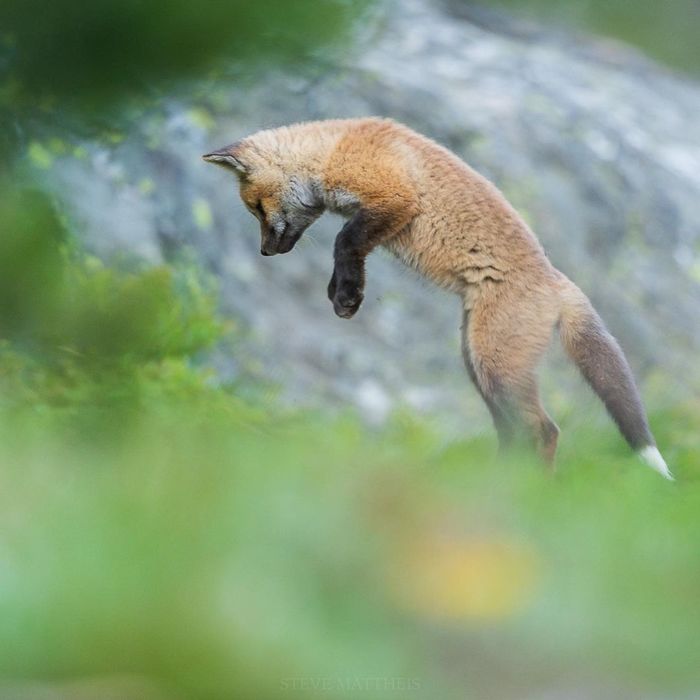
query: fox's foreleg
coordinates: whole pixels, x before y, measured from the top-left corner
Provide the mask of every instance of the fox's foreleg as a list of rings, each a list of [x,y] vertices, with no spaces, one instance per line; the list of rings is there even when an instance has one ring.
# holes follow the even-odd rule
[[[328,295],[333,304],[335,313],[342,318],[350,318],[356,313],[364,298],[365,274],[365,259],[373,247],[377,244],[382,232],[379,222],[365,209],[361,209],[347,221],[336,238],[334,249],[334,270],[328,286]]]
[[[399,212],[382,211],[378,209],[362,208],[355,213],[345,224],[335,240],[334,255],[334,270],[328,286],[328,297],[333,303],[335,313],[342,318],[350,318],[355,315],[364,298],[365,275],[365,261],[370,252],[376,247],[403,229],[412,218],[411,210]]]

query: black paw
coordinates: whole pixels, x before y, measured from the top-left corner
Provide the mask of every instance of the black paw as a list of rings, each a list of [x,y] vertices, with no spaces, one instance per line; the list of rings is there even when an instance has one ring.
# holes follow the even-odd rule
[[[349,286],[341,285],[332,299],[335,313],[342,318],[348,319],[354,316],[358,310],[364,298],[363,292],[355,286]]]

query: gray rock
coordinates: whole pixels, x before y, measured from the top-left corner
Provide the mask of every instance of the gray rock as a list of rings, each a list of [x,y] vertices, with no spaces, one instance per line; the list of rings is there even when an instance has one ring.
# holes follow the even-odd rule
[[[190,98],[170,99],[130,127],[123,142],[112,147],[87,142],[88,159],[67,159],[53,170],[53,182],[93,251],[107,257],[122,249],[156,262],[191,246],[203,264],[220,277],[222,308],[245,321],[248,336],[233,358],[221,353],[214,359],[224,377],[250,368],[281,386],[283,398],[302,406],[356,404],[375,422],[400,405],[428,414],[447,429],[482,428],[490,423],[462,369],[459,348],[459,301],[434,289],[382,252],[371,257],[365,305],[351,322],[336,319],[324,291],[332,269],[332,241],[341,221],[325,216],[288,257],[260,258],[257,225],[237,199],[235,179],[201,161],[200,154],[258,129],[301,120],[376,114],[394,117],[446,144],[496,182],[535,229],[554,263],[586,291],[621,342],[638,374],[656,370],[670,388],[696,374],[700,335],[700,87],[617,45],[538,29],[464,3],[440,4],[426,0],[406,0],[383,6],[380,15],[366,20],[353,53],[321,62],[310,75],[271,74],[254,86],[232,79],[189,86]],[[556,376],[556,384],[573,381],[572,369]]]

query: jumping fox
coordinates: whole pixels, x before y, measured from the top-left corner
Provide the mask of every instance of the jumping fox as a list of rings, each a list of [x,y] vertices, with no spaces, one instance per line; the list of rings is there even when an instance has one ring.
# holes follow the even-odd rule
[[[541,405],[535,369],[550,340],[554,326],[558,326],[565,349],[604,404],[626,440],[647,464],[671,480],[667,465],[657,449],[627,359],[584,293],[549,262],[538,239],[497,188],[447,149],[391,119],[363,118],[312,122],[261,131],[202,157],[232,170],[239,177],[241,198],[261,226],[261,254],[268,255],[290,252],[306,229],[327,209],[348,219],[335,240],[333,273],[327,291],[337,316],[351,319],[362,305],[365,282],[365,259],[375,247],[382,246],[441,287],[459,295],[463,303],[462,348],[467,371],[492,415],[501,448],[507,448],[518,438],[527,437],[547,464],[552,465],[560,430]]]

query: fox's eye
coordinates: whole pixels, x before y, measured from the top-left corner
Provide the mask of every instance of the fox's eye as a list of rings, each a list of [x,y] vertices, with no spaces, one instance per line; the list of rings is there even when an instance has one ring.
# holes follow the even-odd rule
[[[266,217],[265,211],[261,201],[257,201],[257,202],[254,206],[248,203],[249,202],[244,202],[247,209],[257,218],[265,219]]]

